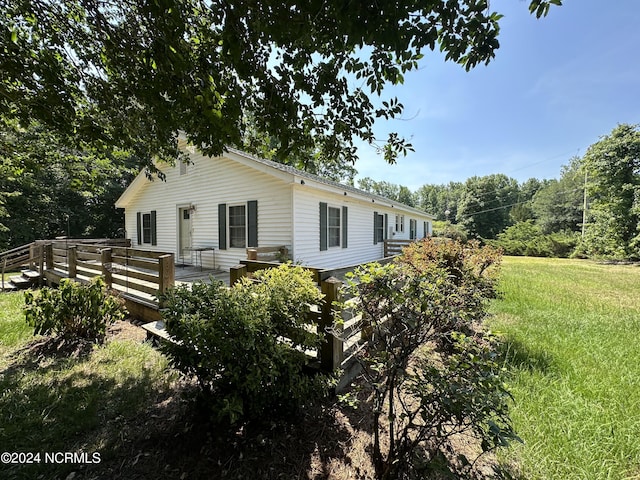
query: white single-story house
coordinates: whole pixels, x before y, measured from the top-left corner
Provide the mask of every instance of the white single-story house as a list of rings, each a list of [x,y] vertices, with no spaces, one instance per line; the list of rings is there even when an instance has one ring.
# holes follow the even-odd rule
[[[167,179],[151,181],[141,172],[116,202],[116,207],[125,209],[125,228],[133,246],[155,251],[175,252],[176,262],[193,260],[194,250],[205,268],[220,268],[226,270],[246,257],[246,248],[285,246],[292,260],[300,264],[322,268],[333,268],[372,261],[383,257],[383,239],[418,239],[432,234],[433,215],[388,199],[271,161],[258,158],[231,148],[220,157],[207,157],[180,138],[179,148],[188,153],[191,162],[177,162],[176,166],[158,165]]]

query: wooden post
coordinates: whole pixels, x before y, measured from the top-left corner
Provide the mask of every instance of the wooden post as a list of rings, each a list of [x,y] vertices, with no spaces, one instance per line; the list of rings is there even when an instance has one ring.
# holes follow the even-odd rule
[[[175,269],[174,254],[165,254],[167,255],[162,255],[158,258],[159,264],[159,294],[164,294],[175,285]],[[164,302],[160,301],[159,306],[160,308],[164,308]]]
[[[106,284],[108,288],[112,288],[112,252],[110,248],[106,248],[101,250],[101,260],[102,274],[104,278]]]
[[[44,245],[45,255],[46,269],[49,270],[53,270],[54,268],[53,257],[53,244],[51,243],[46,243],[48,244]]]
[[[29,268],[30,270],[34,270],[35,264],[35,251],[36,253],[35,243],[31,243],[29,246]]]
[[[232,286],[236,283],[242,278],[247,276],[247,266],[240,264],[230,268],[230,286]]]
[[[325,370],[330,372],[339,368],[343,359],[343,343],[341,339],[336,337],[332,331],[328,331],[332,328],[334,322],[333,307],[333,302],[338,300],[340,288],[342,282],[334,277],[331,277],[321,282],[321,290],[325,297],[321,315],[319,327],[325,336],[325,342],[321,345],[320,354],[321,367]]]
[[[44,282],[44,247],[41,243],[37,245],[38,267],[38,271],[40,275],[39,278],[39,286],[42,287]]]
[[[73,245],[68,248],[68,274],[69,278],[76,278],[77,274],[77,245]]]

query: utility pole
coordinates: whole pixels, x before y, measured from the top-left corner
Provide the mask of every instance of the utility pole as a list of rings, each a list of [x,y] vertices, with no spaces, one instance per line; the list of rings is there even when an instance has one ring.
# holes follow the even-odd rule
[[[582,238],[584,241],[587,216],[587,170],[585,169],[584,191],[583,200],[583,210],[582,231]]]

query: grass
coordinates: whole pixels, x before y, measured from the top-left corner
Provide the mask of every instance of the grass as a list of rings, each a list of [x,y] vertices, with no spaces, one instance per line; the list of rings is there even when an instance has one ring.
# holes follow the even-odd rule
[[[526,443],[512,448],[509,460],[518,464],[520,476],[527,479],[640,479],[640,465],[640,342],[640,267],[605,265],[586,261],[506,257],[500,282],[503,298],[494,302],[492,328],[504,336],[504,361],[511,374],[509,387],[515,398],[512,414],[516,430]]]
[[[85,354],[66,356],[48,350],[45,338],[33,339],[31,329],[26,326],[23,312],[23,293],[0,293],[0,442],[3,451],[40,453],[51,452],[75,452],[100,453],[104,462],[117,451],[122,427],[145,408],[145,404],[166,392],[173,377],[167,373],[166,360],[149,345],[130,340],[114,339],[101,346],[91,346]],[[5,478],[49,478],[64,477],[79,468],[77,464],[46,465],[43,460],[40,464],[24,465],[0,464],[0,477]]]
[[[366,448],[371,439],[370,416],[362,409],[354,411],[329,402],[306,414],[295,426],[274,422],[262,432],[225,432],[213,429],[181,395],[184,385],[178,385],[163,356],[145,343],[112,335],[106,345],[94,347],[86,354],[68,357],[43,349],[44,339],[35,339],[24,321],[22,293],[0,294],[0,445],[4,451],[29,452],[100,452],[100,465],[0,465],[0,478],[68,478],[124,478],[369,478],[372,473]],[[492,304],[492,328],[504,337],[503,360],[510,374],[509,387],[515,398],[512,414],[516,430],[525,442],[507,451],[504,461],[520,480],[557,479],[640,479],[640,295],[640,267],[603,265],[590,262],[506,257],[500,286],[503,296]]]

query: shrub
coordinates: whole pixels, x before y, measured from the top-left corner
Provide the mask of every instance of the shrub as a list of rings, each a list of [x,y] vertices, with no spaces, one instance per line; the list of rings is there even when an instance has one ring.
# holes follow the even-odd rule
[[[84,339],[99,342],[104,340],[107,325],[125,317],[122,300],[114,295],[110,294],[102,277],[97,277],[86,285],[67,279],[62,279],[58,289],[42,288],[37,295],[30,291],[25,293],[25,315],[28,325],[34,328],[34,335],[46,335],[55,334],[70,339]]]
[[[164,296],[166,307],[163,316],[167,331],[177,343],[166,342],[162,348],[174,366],[183,373],[197,378],[202,394],[217,420],[225,420],[232,423],[259,419],[266,414],[270,416],[294,412],[300,405],[317,397],[323,390],[323,378],[311,377],[302,371],[307,361],[305,354],[295,347],[310,348],[317,346],[322,340],[322,336],[309,330],[314,330],[308,319],[310,303],[319,301],[319,293],[309,274],[298,267],[284,265],[268,272],[261,273],[256,276],[262,283],[254,283],[247,280],[228,288],[221,282],[203,283],[177,287]]]
[[[434,237],[442,237],[446,238],[463,243],[466,243],[468,239],[468,233],[466,229],[462,225],[458,224],[453,224],[448,221],[445,222],[439,221],[434,223],[434,228],[433,233]]]
[[[499,378],[499,368],[494,359],[492,338],[480,328],[485,315],[486,300],[494,295],[500,256],[495,249],[474,243],[463,245],[457,242],[438,242],[428,239],[408,247],[395,263],[383,266],[372,264],[357,269],[347,284],[347,295],[360,297],[353,308],[360,314],[369,334],[369,343],[355,355],[361,365],[365,381],[372,390],[374,435],[372,455],[378,478],[398,478],[412,470],[419,470],[419,464],[432,462],[448,444],[453,435],[473,435],[485,452],[516,438],[508,418],[508,394]],[[458,473],[467,474],[472,462],[462,455]]]
[[[498,234],[497,239],[490,241],[491,244],[502,249],[506,255],[546,257],[568,257],[577,247],[579,240],[579,235],[575,232],[557,232],[549,234],[544,234],[541,228],[531,220],[528,220],[523,222],[519,222],[508,228],[502,233]]]

